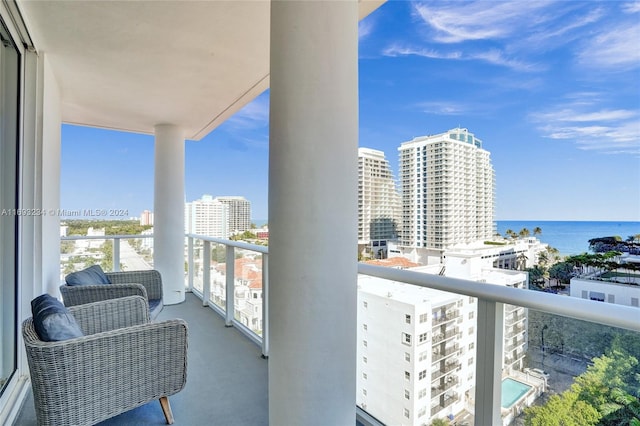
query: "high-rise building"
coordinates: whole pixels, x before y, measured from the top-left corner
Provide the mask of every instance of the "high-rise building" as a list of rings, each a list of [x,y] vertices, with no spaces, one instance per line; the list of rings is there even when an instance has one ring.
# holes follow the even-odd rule
[[[398,227],[400,223],[400,198],[395,185],[395,180],[388,162],[383,151],[366,148],[358,148],[358,236],[359,252],[365,251],[375,258],[385,258],[387,254],[387,242],[398,238]]]
[[[483,149],[481,140],[464,128],[457,128],[437,135],[419,137],[401,144],[399,151],[400,168],[399,172],[402,201],[402,219],[398,251],[412,260],[424,264],[441,262],[444,250],[456,244],[473,242],[492,238],[494,234],[494,220],[495,178],[489,152]]]
[[[417,426],[431,424],[434,418],[464,418],[473,404],[477,354],[478,305],[475,298],[406,284],[369,276],[358,275],[357,380],[357,404],[385,424],[410,425]],[[409,268],[414,271],[462,278],[502,286],[526,288],[527,274],[520,271],[508,271],[491,267],[493,260],[482,250],[460,252],[447,250],[445,264]],[[527,310],[521,307],[504,304],[502,375],[524,383],[538,396],[544,389],[545,382],[522,373],[527,345]],[[518,401],[523,406],[528,404],[523,401]]]
[[[221,197],[217,197],[214,199],[228,206],[228,230],[230,234],[243,232],[251,228],[251,203],[242,196],[225,196]]]
[[[189,233],[221,238],[227,238],[229,235],[228,221],[229,223],[229,206],[226,204],[214,198],[210,195],[203,195],[201,199],[189,203],[185,203],[185,232]]]
[[[140,219],[140,225],[143,226],[153,225],[153,217],[154,219],[153,212],[152,212],[148,210],[144,210],[141,214]]]

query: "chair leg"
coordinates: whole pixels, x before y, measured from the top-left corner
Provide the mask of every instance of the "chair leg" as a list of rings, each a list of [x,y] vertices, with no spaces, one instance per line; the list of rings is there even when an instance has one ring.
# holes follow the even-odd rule
[[[166,423],[170,425],[174,423],[174,420],[170,405],[168,398],[168,397],[164,396],[159,399],[160,404],[164,415],[166,420]]]

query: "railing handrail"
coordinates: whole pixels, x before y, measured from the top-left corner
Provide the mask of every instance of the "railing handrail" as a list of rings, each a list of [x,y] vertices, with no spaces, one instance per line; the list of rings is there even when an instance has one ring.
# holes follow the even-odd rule
[[[396,269],[392,268],[358,263],[358,273],[443,291],[475,297],[490,301],[521,306],[532,309],[588,321],[640,332],[640,308],[607,303],[596,303],[592,301],[569,296],[562,296],[541,292],[454,278],[446,277],[414,271]]]
[[[125,234],[126,235],[115,235],[93,236],[80,235],[64,236],[59,237],[62,241],[69,240],[86,240],[84,239],[93,240],[119,239],[153,238],[153,234],[147,234],[149,235],[141,234],[133,234],[129,235]]]
[[[264,246],[226,239],[195,234],[186,234],[186,237],[189,237],[201,240],[225,245],[257,252],[264,254],[268,254],[268,246]]]
[[[600,303],[569,296],[560,296],[548,293],[479,282],[424,273],[420,272],[366,264],[358,262],[358,274],[366,275],[462,295],[475,297],[494,302],[509,304],[583,320],[640,332],[640,309],[624,305],[605,303]],[[249,250],[268,255],[268,246],[264,246],[195,234],[186,234],[186,236],[201,240]],[[143,238],[153,237],[153,235],[106,235],[104,236],[77,236],[61,237],[61,240]],[[560,303],[558,297],[564,298]]]

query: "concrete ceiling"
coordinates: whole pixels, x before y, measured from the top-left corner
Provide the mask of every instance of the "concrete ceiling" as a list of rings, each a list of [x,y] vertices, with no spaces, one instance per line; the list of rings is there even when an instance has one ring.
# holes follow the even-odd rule
[[[164,123],[179,125],[185,129],[187,139],[199,140],[269,87],[269,1],[130,1],[96,0],[92,1],[22,0],[18,4],[37,51],[45,53],[60,86],[62,97],[62,119],[66,123],[152,134],[154,125]],[[382,4],[383,0],[360,0],[360,15],[361,19]]]

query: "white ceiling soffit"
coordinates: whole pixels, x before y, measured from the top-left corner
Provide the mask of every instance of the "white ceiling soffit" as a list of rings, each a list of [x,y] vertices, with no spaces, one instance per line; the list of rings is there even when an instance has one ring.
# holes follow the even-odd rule
[[[269,17],[270,5],[268,1],[121,1],[108,0],[64,1],[19,0],[18,4],[37,50],[45,53],[58,81],[62,95],[62,118],[65,123],[152,134],[154,125],[162,123],[176,124],[184,128],[186,139],[199,140],[269,87]],[[362,19],[382,4],[384,0],[360,0],[360,15]]]

